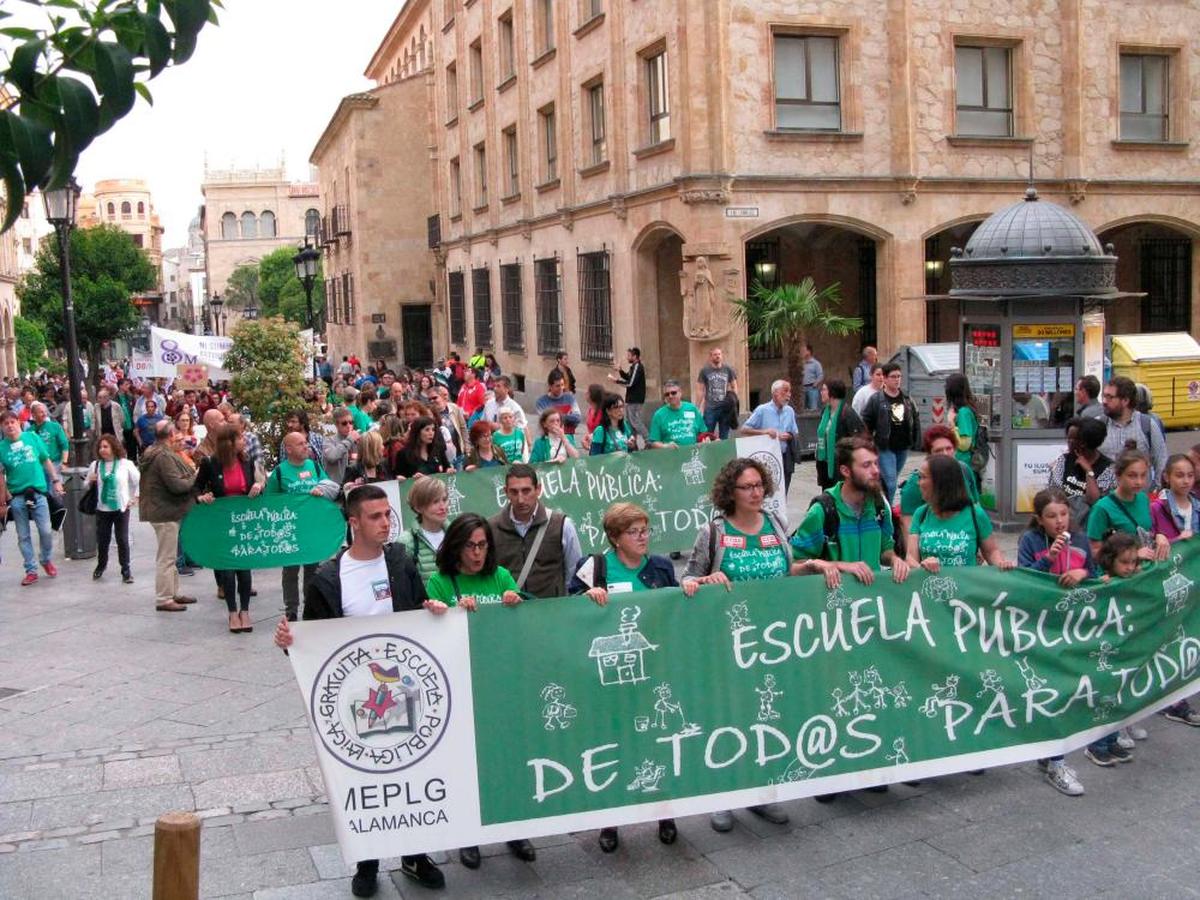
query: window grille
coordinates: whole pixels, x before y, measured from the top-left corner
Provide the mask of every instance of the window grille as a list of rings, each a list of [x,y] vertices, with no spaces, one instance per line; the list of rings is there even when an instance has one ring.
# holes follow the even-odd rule
[[[519,262],[500,266],[502,309],[503,344],[505,350],[514,351],[524,351],[524,335],[522,305],[521,266]]]
[[[492,345],[492,314],[490,298],[490,269],[485,267],[472,269],[472,299],[474,319],[474,342],[477,347],[488,347]]]
[[[538,354],[545,356],[553,355],[563,350],[563,322],[561,296],[561,274],[559,260],[555,257],[535,261],[535,279],[536,323],[538,338]]]
[[[606,250],[578,255],[578,272],[581,342],[581,357],[588,361],[611,361],[613,357],[609,254]]]
[[[448,276],[448,299],[450,326],[450,342],[454,345],[464,345],[467,339],[466,330],[465,281],[463,272],[451,272]]]

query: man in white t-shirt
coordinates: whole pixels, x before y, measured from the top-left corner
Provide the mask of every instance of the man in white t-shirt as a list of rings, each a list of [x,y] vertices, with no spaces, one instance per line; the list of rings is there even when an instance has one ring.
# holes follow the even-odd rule
[[[484,407],[484,419],[494,425],[499,425],[499,414],[501,410],[507,409],[513,412],[515,425],[529,437],[528,420],[525,412],[518,402],[512,397],[511,381],[508,376],[502,375],[493,380],[492,395]]]
[[[882,389],[884,380],[882,364],[876,363],[871,367],[870,380],[856,391],[852,400],[852,409],[861,416],[864,409],[872,396]]]
[[[347,498],[346,509],[351,529],[352,543],[334,558],[321,565],[306,587],[303,611],[304,620],[385,614],[422,608],[427,595],[412,559],[399,544],[387,544],[392,517],[387,495],[378,485],[368,484],[354,489]],[[444,875],[425,853],[403,856],[401,872],[426,888],[437,889],[444,887]],[[373,896],[377,887],[379,860],[361,860],[351,883],[352,894],[359,897]],[[285,616],[275,631],[275,644],[286,650],[295,641]]]

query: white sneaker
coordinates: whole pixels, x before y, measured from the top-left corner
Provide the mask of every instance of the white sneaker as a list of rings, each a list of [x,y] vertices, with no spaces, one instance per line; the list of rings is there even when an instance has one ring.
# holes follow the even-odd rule
[[[1143,727],[1139,725],[1130,725],[1125,730],[1131,738],[1137,741],[1145,741],[1148,737],[1148,731]]]
[[[1065,760],[1053,760],[1048,763],[1046,770],[1046,780],[1056,789],[1067,796],[1081,796],[1086,792],[1078,779],[1074,770],[1065,764]]]
[[[1127,750],[1131,750],[1135,748],[1135,741],[1129,734],[1127,729],[1121,729],[1118,733],[1116,741],[1117,745],[1123,749]]]

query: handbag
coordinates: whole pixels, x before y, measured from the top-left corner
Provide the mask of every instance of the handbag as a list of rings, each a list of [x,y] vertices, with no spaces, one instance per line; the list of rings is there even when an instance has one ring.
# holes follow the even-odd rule
[[[93,515],[97,512],[98,504],[98,489],[97,482],[93,481],[88,486],[83,495],[79,498],[78,507],[79,512],[85,515]]]

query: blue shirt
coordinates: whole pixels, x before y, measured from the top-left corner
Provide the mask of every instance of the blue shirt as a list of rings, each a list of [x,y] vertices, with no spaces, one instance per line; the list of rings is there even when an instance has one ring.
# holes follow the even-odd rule
[[[772,401],[757,406],[744,424],[744,427],[760,430],[774,429],[778,431],[793,435],[798,435],[798,427],[794,408],[786,403],[781,409]],[[787,440],[780,440],[781,448],[787,448],[791,443]]]
[[[803,364],[802,379],[803,387],[807,388],[816,387],[823,379],[823,368],[820,362],[814,357],[813,357]]]

